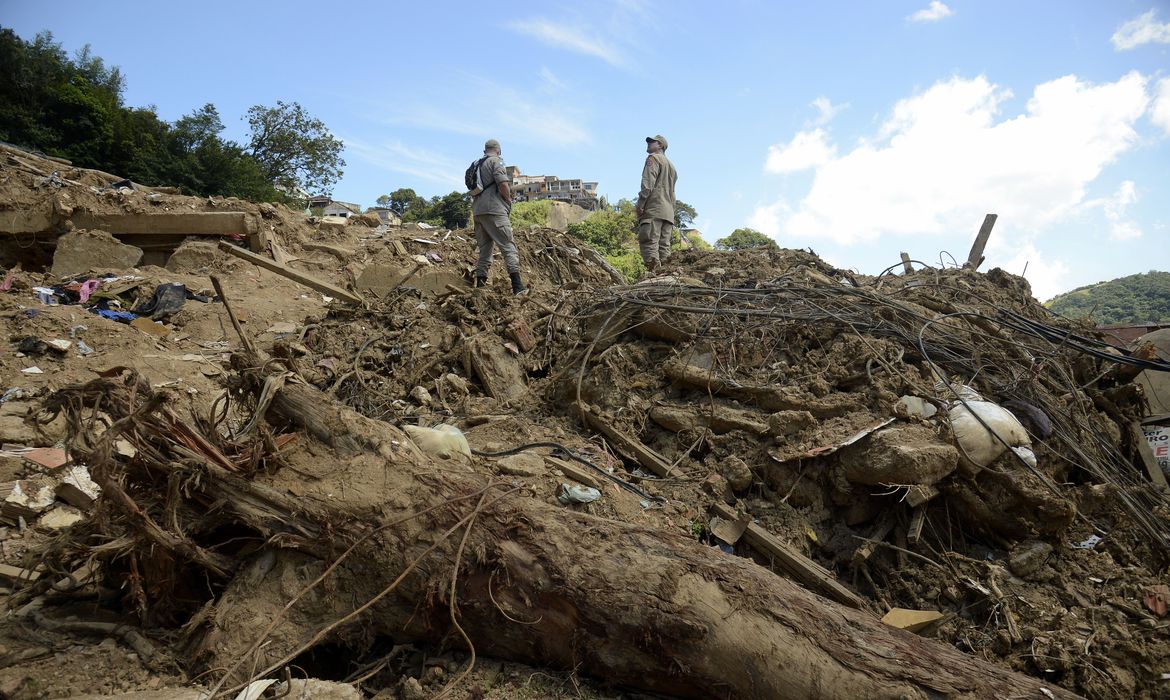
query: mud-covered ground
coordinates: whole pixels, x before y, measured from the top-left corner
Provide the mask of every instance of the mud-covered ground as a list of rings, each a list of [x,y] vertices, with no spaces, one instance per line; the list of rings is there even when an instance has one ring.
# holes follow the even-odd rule
[[[1027,325],[1091,337],[1091,328],[1047,315],[1019,277],[950,269],[867,277],[836,270],[805,251],[678,252],[656,278],[625,288],[579,242],[549,229],[517,232],[530,295],[512,297],[499,260],[491,289],[467,288],[475,252],[469,231],[380,228],[356,221],[341,229],[321,228],[287,208],[103,190],[78,172],[64,188],[38,188],[35,176],[9,168],[0,186],[4,209],[142,211],[183,206],[247,211],[266,226],[294,268],[361,292],[363,308],[323,300],[322,294],[203,245],[189,243],[164,266],[110,271],[143,279],[118,299],[132,309],[164,282],[211,295],[210,274],[218,275],[245,334],[262,350],[286,361],[302,379],[369,417],[401,425],[455,424],[477,452],[501,452],[536,442],[558,442],[636,489],[624,488],[594,471],[601,498],[571,508],[618,521],[666,529],[772,566],[742,540],[728,546],[712,534],[712,504],[731,503],[790,546],[829,569],[879,617],[894,607],[940,612],[941,618],[918,634],[1093,698],[1165,697],[1170,691],[1170,620],[1150,595],[1170,583],[1167,498],[1152,491],[1127,431],[1142,408],[1126,374],[1091,350],[1021,331]],[[55,392],[128,367],[171,395],[176,412],[208,417],[234,378],[228,355],[241,346],[222,303],[191,300],[165,321],[165,337],[100,317],[78,304],[44,305],[31,288],[63,283],[42,270],[48,248],[29,252],[0,299],[0,392],[19,388],[0,407],[3,481],[40,477],[45,470],[21,456],[20,447],[58,447],[67,438],[63,419],[37,424],[39,405]],[[47,630],[26,607],[38,600],[54,619],[142,624],[142,607],[117,574],[63,595],[9,580],[11,611],[0,629],[0,693],[9,698],[42,698],[209,684],[216,669],[196,669],[176,643],[183,635],[183,616],[140,629],[159,652],[148,663],[118,635]],[[429,697],[462,672],[469,657],[455,638],[427,647],[381,638],[326,645],[297,660],[307,675],[338,681],[359,678],[363,694],[388,698]],[[968,384],[992,402],[1014,402],[1037,460],[1034,469],[1007,453],[974,467],[957,451],[949,422],[898,409],[901,396],[918,396],[943,412],[955,399],[945,383]],[[450,698],[640,697],[598,678],[482,658]],[[574,484],[546,447],[507,457],[452,460],[447,469],[501,477],[552,505],[562,484]],[[2,562],[30,570],[49,563],[77,531],[41,526],[46,511],[0,530]],[[298,498],[327,498],[305,474],[315,468],[313,451],[293,440],[271,481]],[[670,468],[662,477],[581,422],[581,405],[658,453]],[[220,591],[204,590],[173,606],[189,617]],[[27,339],[73,341],[68,352],[20,347]],[[248,413],[233,403],[223,425],[238,428]],[[276,605],[288,591],[269,592]]]

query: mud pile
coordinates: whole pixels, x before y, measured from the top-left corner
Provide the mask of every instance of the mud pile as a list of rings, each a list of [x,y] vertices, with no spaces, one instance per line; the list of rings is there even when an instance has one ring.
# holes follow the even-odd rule
[[[840,271],[804,251],[679,252],[657,276],[627,287],[595,252],[555,230],[517,232],[529,295],[512,296],[498,260],[489,289],[468,288],[476,251],[469,231],[378,226],[375,221],[318,222],[284,208],[204,200],[86,181],[79,172],[46,183],[42,162],[23,154],[5,170],[4,208],[11,212],[54,212],[0,302],[7,346],[0,362],[8,481],[59,480],[63,469],[85,469],[100,490],[62,530],[40,527],[32,516],[0,533],[13,576],[2,679],[17,697],[37,697],[54,653],[77,643],[45,635],[112,634],[121,689],[196,681],[223,694],[288,668],[385,697],[560,697],[557,686],[526,687],[514,661],[531,664],[598,697],[621,697],[617,685],[683,697],[743,697],[766,692],[771,674],[799,689],[802,674],[775,668],[825,669],[821,687],[864,692],[842,669],[854,668],[883,687],[985,697],[995,681],[1036,697],[1066,691],[1098,698],[1159,697],[1170,669],[1170,626],[1166,613],[1170,502],[1141,454],[1142,395],[1131,378],[1166,363],[1112,351],[1087,327],[1054,317],[1031,297],[1026,281],[999,270],[930,269],[871,277]],[[40,271],[83,205],[105,216],[167,210],[241,212],[251,223],[238,239],[285,270],[271,273],[222,250],[216,238],[169,237],[154,265],[109,271],[107,308],[137,310],[168,283],[200,295],[147,329],[100,315],[69,288],[99,278],[89,270],[64,278]],[[722,620],[761,607],[780,617],[800,609],[805,636],[783,642],[762,616],[736,624],[759,633],[733,641],[695,610],[730,604]],[[295,280],[297,274],[360,296],[353,305]],[[755,678],[751,662],[717,664],[729,648],[749,659],[769,643]],[[26,458],[34,447],[56,450],[52,466]],[[73,342],[65,351],[38,348],[31,340]],[[778,655],[807,643],[817,648],[796,660]],[[910,670],[915,657],[937,660],[931,672]],[[957,649],[980,668],[942,659]],[[227,300],[215,298],[210,275],[217,275]],[[91,628],[61,628],[72,614]]]

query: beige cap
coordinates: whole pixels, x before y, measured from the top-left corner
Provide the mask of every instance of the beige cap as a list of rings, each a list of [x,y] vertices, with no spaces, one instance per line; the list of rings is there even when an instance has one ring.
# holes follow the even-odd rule
[[[501,150],[500,143],[495,139],[489,139],[485,142],[484,149],[485,151],[490,150]]]
[[[664,151],[668,148],[668,143],[665,137],[661,135],[657,135],[650,137],[646,137],[646,142],[656,141],[659,142]]]

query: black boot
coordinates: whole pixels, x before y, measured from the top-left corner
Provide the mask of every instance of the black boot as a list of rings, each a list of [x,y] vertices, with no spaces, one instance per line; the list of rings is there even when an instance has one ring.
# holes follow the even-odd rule
[[[519,272],[511,272],[510,277],[512,286],[512,290],[515,296],[528,290],[523,283]]]
[[[476,288],[482,288],[488,286],[488,282],[487,277],[476,276],[474,282],[473,286]]]

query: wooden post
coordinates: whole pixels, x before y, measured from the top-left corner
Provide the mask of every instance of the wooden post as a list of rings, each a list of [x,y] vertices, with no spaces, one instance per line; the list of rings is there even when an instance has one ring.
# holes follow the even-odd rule
[[[908,274],[914,272],[911,264],[911,260],[909,256],[906,252],[901,252],[900,255],[902,262],[904,272]]]
[[[987,214],[972,247],[965,267],[976,269],[980,266],[984,259],[983,253],[997,218],[997,214]]]

